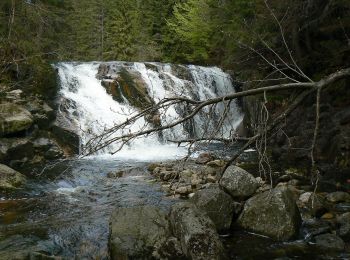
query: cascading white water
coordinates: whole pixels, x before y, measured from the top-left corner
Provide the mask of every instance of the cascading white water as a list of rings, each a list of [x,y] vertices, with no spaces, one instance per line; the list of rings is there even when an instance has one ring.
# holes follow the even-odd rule
[[[136,113],[138,109],[130,105],[125,97],[125,102],[121,103],[115,101],[102,85],[100,80],[96,77],[100,63],[59,63],[57,65],[61,86],[60,95],[67,101],[64,116],[74,123],[81,138],[82,145],[86,144],[92,137],[100,134],[105,130],[126,120],[132,113]],[[197,66],[180,66],[190,75],[190,79],[179,78],[173,69],[173,65],[157,63],[131,63],[113,62],[113,66],[121,67],[127,66],[140,74],[147,86],[149,96],[156,102],[166,97],[181,95],[198,100],[220,96],[234,91],[232,80],[229,75],[215,67],[209,68]],[[172,158],[178,155],[182,155],[185,151],[169,144],[165,145],[156,134],[146,137],[137,139],[129,146],[124,148],[118,155],[136,159],[167,158]],[[163,132],[164,139],[183,139],[191,136],[200,137],[220,134],[212,131],[220,121],[220,116],[225,108],[225,104],[219,104],[213,111],[205,110],[196,116],[190,127],[185,127],[181,125]],[[230,102],[229,111],[220,131],[221,136],[229,137],[242,120],[242,116],[235,102]],[[184,116],[184,107],[178,106],[160,112],[162,126]],[[146,121],[142,118],[125,131],[137,131],[144,127]],[[100,153],[107,153],[114,152],[116,148],[112,144]]]

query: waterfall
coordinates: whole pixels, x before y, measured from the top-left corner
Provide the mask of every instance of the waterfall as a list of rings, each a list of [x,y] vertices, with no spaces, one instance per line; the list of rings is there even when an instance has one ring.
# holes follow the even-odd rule
[[[140,78],[136,81],[143,82],[147,94],[154,103],[164,98],[179,95],[198,100],[202,100],[227,94],[235,90],[230,76],[217,67],[203,67],[190,65],[186,66],[157,63],[137,63],[117,62],[101,63],[93,62],[91,63],[62,63],[56,64],[61,85],[60,96],[65,102],[61,107],[59,113],[73,124],[81,139],[81,145],[86,144],[92,137],[100,134],[107,129],[130,118],[131,114],[137,113],[141,109],[129,102],[130,98],[122,94],[117,101],[104,87],[104,83],[112,82],[122,69]],[[191,121],[183,125],[179,125],[171,129],[163,131],[161,137],[156,134],[137,139],[123,150],[132,150],[140,154],[143,150],[147,155],[152,150],[160,155],[165,153],[170,156],[179,152],[175,146],[164,146],[164,141],[206,136],[217,135],[230,137],[242,120],[242,115],[235,101],[227,105],[219,104],[212,110],[206,108]],[[164,125],[185,116],[189,113],[188,109],[182,105],[178,105],[159,112],[160,124]],[[142,129],[146,124],[147,119],[141,118],[128,128],[120,131],[119,134]],[[213,131],[220,122],[224,109],[228,110],[227,117],[223,122],[218,133]],[[99,153],[113,153],[117,148],[112,144]]]

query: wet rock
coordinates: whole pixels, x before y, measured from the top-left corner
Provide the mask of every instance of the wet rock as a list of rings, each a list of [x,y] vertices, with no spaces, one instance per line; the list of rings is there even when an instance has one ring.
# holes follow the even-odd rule
[[[20,160],[24,158],[29,158],[29,159],[33,158],[34,154],[35,154],[33,144],[30,140],[29,138],[3,138],[5,139],[1,139],[0,147],[3,154],[3,160],[1,161],[5,161]]]
[[[279,177],[276,182],[278,183],[283,182],[287,182],[291,180],[291,176],[289,175],[283,175]]]
[[[232,217],[234,212],[234,202],[230,195],[221,190],[218,185],[213,185],[209,187],[211,188],[201,190],[195,193],[195,194],[191,200],[198,208],[206,213],[214,223],[218,231],[224,231],[229,229],[231,225],[232,221]]]
[[[264,185],[265,183],[265,182],[261,177],[257,177],[255,178],[257,182],[260,187]]]
[[[219,167],[224,167],[226,163],[225,161],[221,160],[214,160],[209,162],[205,165],[216,168]]]
[[[119,171],[117,172],[108,172],[107,174],[107,178],[112,178],[110,179],[119,178],[123,177],[124,173],[124,171]]]
[[[217,178],[215,176],[209,175],[206,177],[206,182],[211,183],[216,183],[217,182]]]
[[[168,222],[166,214],[157,208],[152,206],[140,206],[142,207],[126,208],[119,208],[113,212],[110,222],[110,235],[109,244],[111,259],[148,259],[153,257],[166,243],[167,239],[170,235]]]
[[[312,193],[307,203],[306,204],[307,209],[310,211],[311,215],[317,217],[321,217],[324,213],[328,212],[327,211],[325,203],[325,200],[323,196],[319,194],[316,194]]]
[[[305,238],[305,239],[309,239],[321,234],[327,233],[331,231],[331,227],[329,223],[326,221],[322,219],[319,219],[314,218],[306,220],[305,220],[302,225],[303,229],[303,234]]]
[[[160,179],[164,181],[166,181],[173,180],[178,178],[178,173],[175,171],[162,171],[160,174]]]
[[[74,129],[79,129],[72,126],[69,122],[65,122],[67,121],[62,119],[57,119],[55,123],[52,126],[52,132],[56,138],[55,138],[58,142],[60,146],[64,148],[67,154],[71,155],[75,155],[79,154],[80,148],[80,138],[79,136]]]
[[[196,162],[198,164],[206,164],[214,159],[212,155],[211,154],[206,152],[207,153],[202,153],[197,157]]]
[[[57,159],[64,157],[64,153],[59,146],[55,145],[53,145],[49,150],[44,153],[44,158],[48,160],[52,160]]]
[[[302,193],[299,197],[299,200],[302,205],[306,205],[310,198],[313,193],[311,192],[304,192],[306,193]]]
[[[162,190],[167,193],[170,194],[171,194],[171,185],[169,184],[166,184],[162,185]]]
[[[193,174],[194,176],[194,172],[190,170],[185,170],[181,172],[180,172],[179,176],[180,182],[189,183],[191,183],[192,177]]]
[[[46,103],[36,97],[34,97],[29,100],[25,105],[26,109],[32,114],[34,121],[34,123],[38,125],[40,129],[48,129],[50,125],[50,121],[51,123],[55,118],[55,111]]]
[[[236,198],[245,198],[250,196],[255,193],[259,185],[255,178],[251,174],[244,170],[236,166],[229,166],[226,170],[222,177],[220,181],[220,185],[232,196]]]
[[[175,193],[179,194],[180,195],[185,196],[193,192],[192,187],[191,185],[185,185],[187,186],[182,186],[178,187],[175,189]]]
[[[44,158],[49,160],[58,159],[63,157],[64,153],[58,145],[52,140],[48,138],[39,138],[35,140],[34,140],[33,144],[36,154],[40,154],[43,155]]]
[[[342,213],[350,212],[350,203],[339,203],[334,206],[334,210],[337,212]]]
[[[328,251],[340,251],[344,250],[345,246],[345,244],[343,240],[339,237],[333,234],[321,234],[323,235],[316,236],[315,239],[315,246],[321,250]]]
[[[157,167],[161,167],[161,164],[157,163],[151,163],[153,164],[149,164],[147,168],[148,171],[152,173],[153,173],[153,172]]]
[[[21,106],[18,105],[13,103],[2,103],[4,104],[0,104],[0,136],[3,136],[18,133],[28,129],[33,123],[33,118],[31,114],[31,113]]]
[[[161,249],[160,247],[158,254],[160,259],[185,259],[185,256],[182,250],[180,242],[178,239],[174,237],[169,237],[171,238],[168,238],[162,247]]]
[[[350,202],[350,194],[346,192],[336,191],[338,192],[329,193],[326,197],[327,200],[332,203],[346,202]]]
[[[261,193],[272,189],[271,185],[267,184],[263,184],[262,186],[258,188],[256,192],[259,193]]]
[[[343,214],[337,218],[337,223],[339,224],[339,228],[338,232],[339,236],[345,240],[346,241],[350,241],[350,213],[347,213]]]
[[[179,203],[172,206],[170,214],[170,221],[172,229],[175,235],[180,241],[182,250],[188,258],[196,260],[199,259],[222,259],[223,251],[223,246],[216,231],[215,225],[206,214],[201,211],[191,203],[183,202],[184,203]]]
[[[50,256],[42,253],[36,252],[34,252],[29,254],[29,258],[27,259],[32,260],[63,260],[63,258],[54,256]]]
[[[3,164],[0,164],[0,191],[10,191],[20,187],[25,184],[26,180],[26,178],[20,173]]]
[[[191,183],[192,187],[194,187],[195,188],[200,186],[200,184],[203,184],[203,180],[196,174],[193,174],[191,178]]]
[[[6,99],[9,101],[16,101],[20,100],[23,93],[23,91],[19,89],[15,89],[17,90],[11,90],[13,91],[6,92]]]
[[[238,220],[238,225],[245,229],[265,235],[277,240],[283,241],[291,239],[297,235],[301,223],[301,219],[299,211],[293,198],[293,194],[286,188],[276,188],[274,189],[257,195],[251,198],[245,203],[244,208]]]
[[[334,217],[334,215],[332,213],[328,212],[324,214],[321,216],[321,219],[333,219]]]

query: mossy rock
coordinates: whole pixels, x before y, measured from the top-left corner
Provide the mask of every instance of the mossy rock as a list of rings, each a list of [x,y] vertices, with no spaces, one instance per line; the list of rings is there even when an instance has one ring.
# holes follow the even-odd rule
[[[26,180],[25,176],[18,172],[12,169],[5,165],[1,164],[0,165],[0,191],[9,191],[14,190],[21,187],[21,186],[25,184]]]
[[[145,109],[153,104],[152,100],[148,93],[147,89],[146,84],[139,73],[135,72],[122,68],[118,75],[117,81],[119,84],[120,90],[124,97],[129,101],[131,105],[141,109]]]
[[[31,113],[22,107],[16,104],[12,103],[2,103],[4,104],[0,104],[0,136],[3,136],[17,133],[28,129],[33,123],[33,119]]]

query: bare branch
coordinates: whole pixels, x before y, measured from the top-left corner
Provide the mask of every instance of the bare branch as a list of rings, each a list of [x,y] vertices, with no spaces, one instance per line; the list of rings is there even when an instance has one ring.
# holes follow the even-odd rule
[[[100,135],[93,138],[87,143],[88,149],[84,149],[85,155],[89,155],[108,146],[113,143],[122,143],[122,145],[136,138],[169,129],[181,124],[191,119],[199,113],[204,108],[208,106],[242,97],[261,94],[269,92],[278,91],[289,89],[310,89],[313,91],[318,88],[328,85],[337,80],[345,76],[350,76],[350,68],[347,68],[332,74],[317,82],[296,82],[280,84],[264,87],[249,90],[235,93],[231,93],[227,95],[215,98],[200,101],[182,97],[175,97],[163,99],[158,103],[145,109],[123,122],[106,131]],[[113,136],[118,130],[122,130],[144,116],[161,108],[166,108],[176,104],[185,104],[190,106],[191,112],[183,118],[174,121],[165,125],[147,129],[144,128],[134,132]]]

